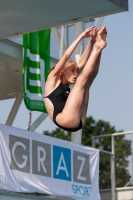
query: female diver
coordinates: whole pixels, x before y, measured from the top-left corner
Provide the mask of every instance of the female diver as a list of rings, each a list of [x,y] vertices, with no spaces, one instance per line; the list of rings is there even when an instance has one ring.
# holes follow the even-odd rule
[[[56,65],[50,73],[47,79],[45,86],[45,92],[44,90],[45,95],[44,99],[47,110],[50,117],[57,126],[64,130],[72,132],[76,131],[82,128],[83,124],[85,123],[88,104],[89,98],[89,91],[90,87],[98,72],[99,68],[101,54],[102,50],[106,47],[107,44],[106,39],[107,31],[105,26],[99,29],[96,28],[96,26],[92,26],[84,31],[68,48],[61,59]],[[71,55],[81,40],[86,37],[90,37],[89,42],[85,50],[81,56],[78,64],[69,60]],[[69,84],[74,84],[73,88],[70,93]],[[94,42],[95,44],[93,50],[92,49]],[[78,76],[81,71],[82,69],[82,73]]]

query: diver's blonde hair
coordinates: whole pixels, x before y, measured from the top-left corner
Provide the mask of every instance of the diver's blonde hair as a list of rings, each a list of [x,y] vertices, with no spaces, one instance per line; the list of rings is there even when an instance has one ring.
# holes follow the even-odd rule
[[[64,66],[63,70],[67,68],[68,64],[72,64],[73,63],[77,65],[77,63],[71,60],[68,60]],[[55,64],[50,70],[50,73],[56,66]]]
[[[65,65],[63,69],[63,70],[67,68],[69,64],[72,64],[73,63],[77,65],[77,63],[71,60],[68,60]]]

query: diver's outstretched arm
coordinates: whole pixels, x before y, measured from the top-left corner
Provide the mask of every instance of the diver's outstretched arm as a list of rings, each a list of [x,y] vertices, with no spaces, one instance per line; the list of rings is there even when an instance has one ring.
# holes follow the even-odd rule
[[[63,56],[57,64],[56,64],[55,68],[51,71],[50,76],[58,77],[59,76],[61,71],[68,60],[75,49],[81,40],[86,37],[89,37],[93,34],[90,32],[95,30],[95,26],[93,26],[87,29],[82,33],[81,33],[77,39],[71,44],[65,52]]]
[[[90,37],[89,41],[83,53],[80,58],[78,63],[79,71],[80,72],[82,70],[86,63],[91,53],[93,46],[96,41],[96,37],[97,33],[98,32],[100,28],[96,29],[98,28],[96,26],[93,32]]]

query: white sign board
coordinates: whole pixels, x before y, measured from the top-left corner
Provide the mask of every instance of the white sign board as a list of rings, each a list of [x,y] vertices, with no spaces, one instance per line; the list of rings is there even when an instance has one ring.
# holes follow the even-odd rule
[[[29,193],[34,192],[43,193],[67,197],[78,200],[100,200],[99,191],[99,151],[95,149],[80,145],[70,142],[62,140],[23,130],[16,128],[11,127],[0,124],[0,189],[12,191],[17,192]]]

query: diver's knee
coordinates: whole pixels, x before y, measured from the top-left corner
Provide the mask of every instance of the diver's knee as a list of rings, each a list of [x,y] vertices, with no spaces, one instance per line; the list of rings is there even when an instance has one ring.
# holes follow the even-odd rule
[[[79,76],[76,82],[78,84],[83,87],[86,87],[88,83],[88,79],[85,79],[81,74],[80,78]]]

